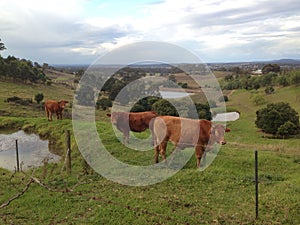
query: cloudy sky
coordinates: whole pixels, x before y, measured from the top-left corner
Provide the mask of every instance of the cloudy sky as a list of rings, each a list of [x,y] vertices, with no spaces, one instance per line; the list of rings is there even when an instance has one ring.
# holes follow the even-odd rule
[[[298,0],[180,0],[67,0],[0,0],[0,38],[8,50],[1,51],[1,56],[13,55],[19,58],[24,58],[41,63],[58,64],[90,64],[107,52],[124,45],[142,41],[160,41],[178,45],[194,53],[204,62],[224,62],[265,60],[287,58],[300,59],[300,5]]]

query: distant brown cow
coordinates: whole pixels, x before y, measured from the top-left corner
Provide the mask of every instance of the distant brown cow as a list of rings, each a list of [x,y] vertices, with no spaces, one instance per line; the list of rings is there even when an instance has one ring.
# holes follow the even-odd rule
[[[48,121],[52,121],[52,114],[55,113],[56,113],[57,117],[57,119],[62,119],[62,113],[65,107],[68,102],[68,101],[63,100],[59,101],[51,100],[47,100],[45,103],[45,108],[46,114]]]
[[[226,140],[224,138],[224,133],[230,131],[230,129],[226,129],[223,125],[213,125],[211,121],[205,120],[196,120],[184,118],[169,116],[157,116],[151,126],[151,131],[153,136],[155,148],[155,162],[158,163],[158,157],[160,152],[163,159],[166,160],[166,152],[167,142],[170,141],[173,143],[175,148],[183,149],[187,147],[195,147],[195,154],[197,161],[197,167],[200,167],[201,158],[206,149],[207,151],[211,150],[213,144],[216,143],[223,145],[226,144]]]
[[[107,116],[111,117],[112,124],[114,124],[117,128],[119,130],[123,133],[123,143],[128,143],[129,137],[129,132],[131,131],[136,132],[140,132],[144,131],[148,128],[149,128],[150,121],[158,115],[156,112],[152,111],[148,111],[144,112],[135,112],[137,113],[131,112],[114,112],[111,114],[107,114]]]

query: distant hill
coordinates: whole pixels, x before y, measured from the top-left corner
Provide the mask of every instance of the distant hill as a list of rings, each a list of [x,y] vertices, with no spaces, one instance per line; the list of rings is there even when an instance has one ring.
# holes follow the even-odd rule
[[[299,64],[300,66],[300,60],[292,59],[278,59],[280,60],[275,60],[271,61],[271,63],[282,64]]]

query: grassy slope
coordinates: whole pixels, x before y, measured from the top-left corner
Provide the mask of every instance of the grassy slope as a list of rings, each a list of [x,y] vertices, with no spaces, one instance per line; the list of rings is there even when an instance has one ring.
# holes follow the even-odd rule
[[[32,184],[28,191],[21,197],[14,201],[7,207],[0,210],[0,224],[151,224],[296,224],[300,223],[299,213],[300,209],[300,164],[299,139],[279,140],[262,138],[254,124],[256,110],[263,106],[256,107],[249,100],[251,93],[246,91],[236,91],[230,96],[229,107],[237,108],[242,114],[241,120],[229,123],[232,130],[227,136],[228,144],[222,148],[218,156],[211,166],[203,172],[196,171],[194,156],[185,168],[169,179],[161,183],[144,187],[130,187],[117,184],[109,181],[97,174],[83,175],[80,155],[75,146],[73,137],[73,171],[72,176],[67,176],[61,169],[61,164],[48,165],[34,173],[49,186],[56,188],[72,187],[74,191],[65,193],[49,191],[36,184]],[[139,152],[124,148],[117,140],[104,113],[100,112],[97,128],[104,143],[109,143],[109,151],[116,157],[123,161],[138,165],[147,165],[153,163],[153,151]],[[28,118],[0,117],[0,124],[14,124],[20,127],[31,129],[39,133],[43,132],[49,135],[56,135],[63,142],[63,130],[71,128],[71,120],[55,121],[49,124],[45,118],[37,116],[37,118]],[[25,185],[29,178],[21,174],[16,174],[0,169],[1,177],[0,204],[20,191]],[[260,193],[260,218],[255,221],[253,172],[254,158],[253,149],[259,149]],[[275,95],[266,97],[269,102],[281,100],[290,102],[300,114],[299,104],[292,98],[299,95],[299,87],[278,89]],[[31,95],[30,91],[26,88],[12,87],[14,91]],[[47,87],[47,93],[52,97],[58,96],[60,92],[49,90],[53,87]],[[64,96],[71,98],[69,90]],[[73,187],[79,181],[83,184]],[[141,136],[147,136],[146,132]]]

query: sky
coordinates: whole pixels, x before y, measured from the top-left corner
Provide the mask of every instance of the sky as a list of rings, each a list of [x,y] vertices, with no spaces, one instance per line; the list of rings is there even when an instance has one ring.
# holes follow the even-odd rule
[[[1,56],[13,55],[19,58],[25,58],[37,63],[60,64],[90,64],[110,51],[129,44],[145,41],[153,41],[164,42],[177,45],[190,51],[205,63],[218,62],[233,62],[280,59],[285,58],[300,59],[300,5],[298,0],[176,0],[48,0],[0,0],[0,39],[7,49],[0,52]]]

